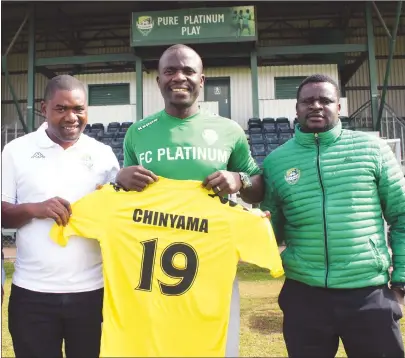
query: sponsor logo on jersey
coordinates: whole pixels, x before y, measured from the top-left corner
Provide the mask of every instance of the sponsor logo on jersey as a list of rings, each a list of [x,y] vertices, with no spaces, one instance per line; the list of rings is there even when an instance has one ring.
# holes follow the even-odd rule
[[[196,160],[214,162],[227,163],[230,155],[229,151],[221,149],[216,148],[204,147],[182,147],[178,146],[173,148],[159,148],[154,151],[148,151],[139,153],[140,164],[144,163],[151,164],[154,160],[161,161]]]
[[[155,118],[155,119],[139,127],[138,126],[138,131],[140,131],[146,128],[155,123],[159,120],[159,118]]]
[[[209,145],[213,145],[218,139],[219,138],[217,132],[211,129],[204,129],[202,133],[202,137],[205,142]]]

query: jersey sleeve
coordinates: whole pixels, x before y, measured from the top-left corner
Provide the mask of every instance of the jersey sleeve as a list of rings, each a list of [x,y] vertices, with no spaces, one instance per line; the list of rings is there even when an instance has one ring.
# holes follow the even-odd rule
[[[133,142],[134,140],[134,136],[135,126],[131,125],[127,132],[125,136],[123,148],[124,150],[124,161],[123,166],[126,167],[130,166],[139,165],[139,162],[136,156],[135,151],[135,147]]]
[[[234,215],[231,224],[233,228],[233,236],[235,241],[236,249],[239,255],[240,260],[246,262],[268,269],[272,277],[281,277],[284,273],[282,263],[275,236],[268,218],[261,217],[261,210],[257,210],[244,211]]]
[[[95,191],[80,199],[71,205],[72,210],[72,214],[67,225],[65,227],[59,226],[55,223],[52,227],[49,236],[53,241],[62,246],[66,246],[70,237],[73,236],[79,236],[85,238],[101,241],[104,235],[106,235],[107,227],[106,227],[108,220],[105,220],[105,203],[103,204],[101,199],[102,193],[99,191]]]
[[[235,133],[236,137],[235,146],[230,156],[228,164],[228,170],[235,172],[244,172],[251,176],[256,175],[261,173],[261,171],[251,154],[248,141],[246,136],[242,128],[238,124]]]

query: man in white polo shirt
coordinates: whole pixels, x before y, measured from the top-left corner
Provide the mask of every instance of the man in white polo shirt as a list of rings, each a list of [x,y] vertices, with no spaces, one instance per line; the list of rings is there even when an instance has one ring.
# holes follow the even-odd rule
[[[64,226],[68,222],[71,211],[70,204],[96,189],[97,185],[113,181],[119,169],[119,164],[111,148],[81,133],[87,124],[87,98],[85,86],[74,77],[63,75],[52,79],[47,86],[42,107],[47,122],[36,131],[14,140],[6,145],[2,154],[2,226],[17,229],[17,255],[9,306],[9,327],[16,357],[62,357],[62,341],[65,340],[65,353],[67,357],[99,357],[102,317],[103,283],[100,248],[96,242],[77,237],[69,242],[67,248],[61,248],[50,239],[48,234],[54,222]]]

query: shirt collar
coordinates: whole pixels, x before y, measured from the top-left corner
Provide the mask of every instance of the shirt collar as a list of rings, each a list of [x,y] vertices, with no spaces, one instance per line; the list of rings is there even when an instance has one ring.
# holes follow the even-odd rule
[[[336,141],[340,136],[342,132],[342,125],[340,119],[336,126],[329,130],[329,131],[317,133],[319,140],[320,145],[324,145],[326,146],[330,145]],[[301,131],[298,123],[295,129],[295,138],[298,143],[304,146],[312,146],[316,145],[316,133],[306,133]]]
[[[46,132],[46,130],[48,127],[47,122],[44,122],[37,130],[36,132],[37,136],[37,143],[39,147],[43,148],[60,147],[57,143],[53,142],[49,137]],[[79,138],[77,142],[70,147],[71,148],[81,147],[84,144],[85,140],[85,135],[82,133]]]

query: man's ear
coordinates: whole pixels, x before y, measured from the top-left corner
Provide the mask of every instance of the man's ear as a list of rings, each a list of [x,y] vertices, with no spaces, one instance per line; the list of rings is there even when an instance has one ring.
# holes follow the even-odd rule
[[[46,116],[46,102],[42,100],[41,103],[41,112],[44,116],[45,118]]]

